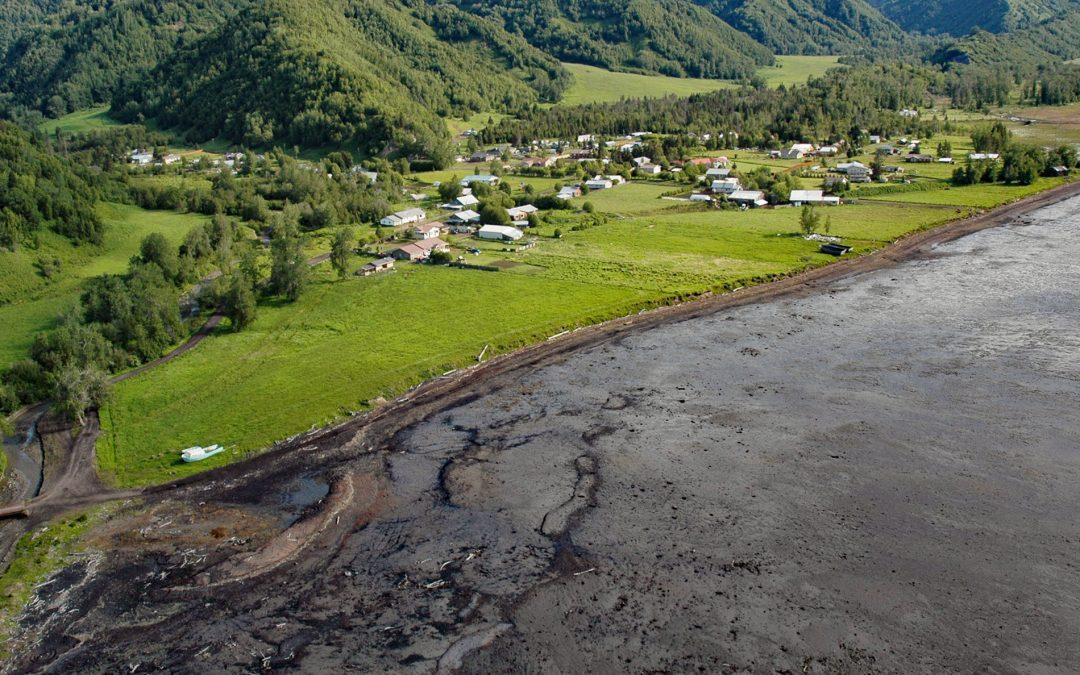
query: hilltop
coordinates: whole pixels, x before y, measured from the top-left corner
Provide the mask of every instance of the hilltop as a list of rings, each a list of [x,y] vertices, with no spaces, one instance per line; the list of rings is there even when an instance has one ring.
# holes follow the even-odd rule
[[[963,38],[978,29],[994,33],[1000,33],[1027,27],[1058,17],[1070,9],[1078,6],[1075,0],[869,0],[884,14],[906,30],[932,34],[945,34]]]

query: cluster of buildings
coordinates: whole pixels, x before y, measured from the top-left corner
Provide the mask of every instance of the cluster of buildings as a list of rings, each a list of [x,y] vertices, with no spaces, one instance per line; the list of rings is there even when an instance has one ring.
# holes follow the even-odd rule
[[[129,153],[128,158],[129,163],[139,166],[147,166],[151,165],[164,166],[175,164],[183,160],[180,155],[173,153],[165,154],[159,160],[153,151],[142,149],[134,149]]]

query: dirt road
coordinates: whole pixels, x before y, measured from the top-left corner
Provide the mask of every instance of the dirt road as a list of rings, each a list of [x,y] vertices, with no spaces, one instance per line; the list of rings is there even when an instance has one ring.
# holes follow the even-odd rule
[[[1080,204],[1075,186],[1021,206],[910,238],[885,251],[773,284],[583,330],[432,383],[364,418],[302,437],[252,461],[147,492],[144,505],[122,511],[95,536],[103,555],[82,560],[40,590],[12,667],[112,671],[126,668],[207,671],[286,667],[310,670],[690,670],[817,671],[1064,670],[1079,658],[1080,576],[1073,561],[1080,532],[1074,516],[1080,482],[1079,372]],[[41,505],[31,519],[42,519],[105,493],[77,489]]]

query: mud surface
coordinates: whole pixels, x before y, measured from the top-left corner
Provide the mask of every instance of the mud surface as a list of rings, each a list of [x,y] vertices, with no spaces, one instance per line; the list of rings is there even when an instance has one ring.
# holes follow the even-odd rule
[[[833,282],[816,291],[623,333],[525,368],[509,369],[429,409],[401,430],[388,415],[362,428],[348,425],[293,443],[279,455],[162,493],[125,509],[97,535],[101,553],[67,569],[39,592],[10,667],[14,670],[234,672],[281,668],[311,671],[705,671],[808,672],[1073,671],[1080,660],[1080,225],[1079,197],[930,250],[918,259]]]

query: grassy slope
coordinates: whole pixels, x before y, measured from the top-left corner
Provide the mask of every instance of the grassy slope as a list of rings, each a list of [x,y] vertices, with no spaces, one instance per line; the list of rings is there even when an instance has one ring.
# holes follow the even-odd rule
[[[77,306],[79,295],[85,281],[94,276],[124,271],[145,235],[160,231],[175,243],[179,242],[191,227],[206,220],[200,216],[169,212],[147,211],[133,206],[103,203],[99,208],[107,224],[105,243],[102,247],[74,247],[65,239],[51,233],[42,233],[40,250],[19,249],[13,253],[0,253],[0,258],[5,264],[0,267],[0,302],[0,322],[5,328],[0,337],[0,365],[6,365],[25,356],[35,334],[48,328],[58,316],[68,309]],[[34,268],[35,259],[60,257],[62,271],[55,281],[48,282]]]
[[[578,64],[563,64],[575,77],[574,83],[565,94],[561,104],[566,105],[617,101],[623,98],[660,97],[669,95],[686,96],[735,86],[731,81],[666,77],[607,71],[596,67]],[[777,56],[777,67],[762,67],[758,72],[770,86],[788,85],[805,82],[809,77],[821,75],[830,68],[838,65],[838,56]]]
[[[46,120],[40,127],[42,131],[49,135],[54,134],[58,129],[67,134],[81,133],[112,126],[117,126],[121,123],[108,116],[109,106],[101,106],[71,113],[59,118]]]

